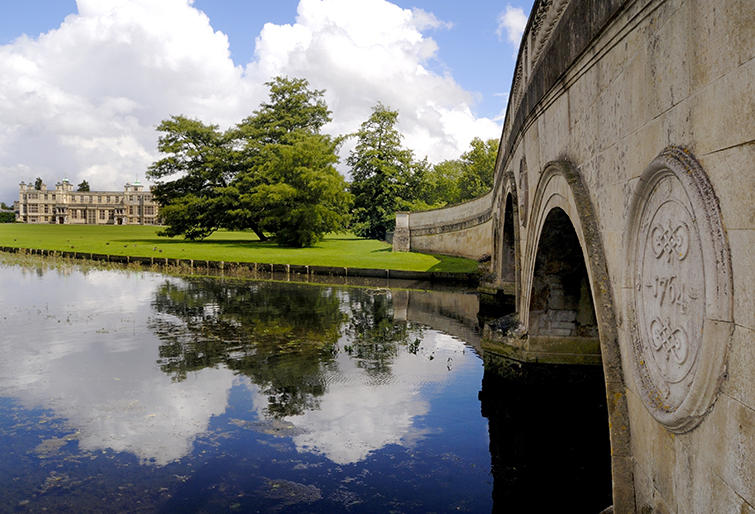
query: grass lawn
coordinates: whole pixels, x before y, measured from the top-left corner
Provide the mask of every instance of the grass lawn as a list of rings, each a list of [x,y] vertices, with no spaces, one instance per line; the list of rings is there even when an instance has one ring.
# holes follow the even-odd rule
[[[420,271],[455,272],[473,272],[477,270],[477,262],[461,258],[414,253],[392,252],[390,245],[379,241],[358,238],[350,234],[330,234],[322,242],[311,248],[282,248],[273,243],[261,243],[253,232],[218,231],[203,241],[188,241],[181,238],[160,237],[156,235],[160,228],[151,226],[39,225],[9,223],[0,225],[0,246],[130,256],[155,256],[171,258],[220,261],[329,266]]]

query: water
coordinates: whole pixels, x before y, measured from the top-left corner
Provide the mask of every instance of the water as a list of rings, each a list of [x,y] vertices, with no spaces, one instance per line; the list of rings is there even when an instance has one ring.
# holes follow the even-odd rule
[[[460,291],[414,291],[209,278],[178,278],[142,271],[88,269],[66,265],[53,267],[41,259],[14,266],[8,256],[0,259],[0,420],[0,512],[193,513],[236,512],[310,513],[319,512],[481,512],[550,512],[566,509],[597,513],[611,503],[610,452],[601,368],[519,366],[486,355],[486,371],[481,358],[477,296]]]
[[[491,512],[493,483],[487,426],[478,399],[484,368],[474,348],[456,337],[410,320],[413,312],[438,318],[432,309],[415,309],[409,292],[201,278],[174,278],[148,272],[52,269],[0,266],[0,347],[5,358],[0,365],[0,512],[287,512]],[[448,330],[471,331],[464,321],[443,316]]]

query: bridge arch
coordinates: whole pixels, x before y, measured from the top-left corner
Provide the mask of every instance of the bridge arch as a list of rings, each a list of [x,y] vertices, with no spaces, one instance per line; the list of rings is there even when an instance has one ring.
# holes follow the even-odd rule
[[[588,283],[588,295],[594,310],[608,403],[608,420],[611,445],[614,505],[622,512],[634,511],[634,484],[628,409],[618,331],[618,318],[598,223],[588,192],[576,168],[568,161],[549,162],[541,174],[532,200],[531,231],[527,238],[527,246],[522,257],[521,296],[517,304],[520,320],[529,334],[538,333],[532,325],[533,288],[538,270],[538,254],[541,240],[544,236],[556,244],[578,244]],[[570,284],[568,294],[580,296],[585,293],[583,284]],[[579,276],[578,263],[561,269]],[[564,257],[573,261],[573,256]]]
[[[515,177],[512,172],[507,172],[503,176],[500,196],[496,199],[501,203],[497,215],[498,219],[495,227],[493,255],[493,271],[498,278],[499,288],[505,293],[518,299],[520,295],[520,278],[521,262],[519,208],[519,203]]]

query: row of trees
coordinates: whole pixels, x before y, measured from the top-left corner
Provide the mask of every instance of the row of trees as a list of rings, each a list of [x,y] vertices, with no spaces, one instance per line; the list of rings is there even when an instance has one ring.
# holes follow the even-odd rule
[[[331,118],[331,113],[323,99],[324,91],[310,89],[307,80],[278,77],[266,84],[270,89],[270,99],[237,125],[222,133],[217,126],[181,116],[173,116],[159,125],[158,149],[166,156],[149,167],[148,175],[157,182],[151,191],[161,206],[161,215],[167,226],[162,235],[202,239],[220,228],[236,230],[251,229],[264,241],[270,235],[280,244],[287,246],[310,246],[329,232],[350,229],[362,237],[381,238],[394,227],[396,211],[432,208],[473,198],[491,188],[497,142],[474,139],[471,150],[458,159],[432,166],[425,160],[416,160],[412,152],[402,146],[400,134],[395,127],[399,113],[378,103],[355,135],[358,143],[347,159],[352,181],[348,183],[336,169],[339,149],[345,138],[322,134],[321,129]]]
[[[11,212],[0,212],[0,223],[13,223],[15,220],[15,216],[14,212],[12,212],[12,206],[7,205],[3,202],[0,202],[0,211],[11,211]]]
[[[476,138],[471,142],[471,149],[456,160],[447,160],[432,166],[426,160],[416,160],[413,152],[403,147],[401,142],[402,136],[396,128],[399,113],[379,103],[374,107],[370,117],[355,135],[358,140],[356,146],[347,159],[352,178],[350,190],[354,197],[352,229],[358,236],[372,238],[384,238],[387,231],[393,230],[396,212],[432,209],[469,200],[486,192],[492,187],[498,141],[494,139],[486,141]]]

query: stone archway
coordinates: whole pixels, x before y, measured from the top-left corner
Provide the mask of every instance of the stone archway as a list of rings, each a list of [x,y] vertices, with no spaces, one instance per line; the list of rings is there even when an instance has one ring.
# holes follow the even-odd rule
[[[593,341],[597,342],[598,330],[594,306],[585,261],[582,254],[579,239],[568,216],[560,207],[555,207],[547,215],[542,229],[535,261],[530,297],[528,331],[530,339],[540,336],[547,337],[567,338],[573,340],[575,345],[579,345],[581,340],[588,344]]]
[[[554,255],[561,260],[562,271],[571,273],[571,277],[562,277],[557,281],[569,296],[568,300],[580,317],[580,304],[585,325],[574,323],[575,332],[596,330],[599,337],[599,345],[608,404],[608,423],[610,435],[614,506],[617,512],[633,512],[635,507],[633,470],[626,389],[618,333],[616,308],[597,219],[586,187],[574,166],[567,162],[550,162],[543,171],[532,199],[532,214],[525,250],[522,257],[521,297],[517,305],[520,319],[528,332],[532,333],[534,320],[533,307],[539,307],[535,280],[542,280],[551,270],[538,270],[538,251],[541,237],[556,238],[550,243],[577,245],[584,268],[580,271],[577,257],[570,248]],[[588,299],[594,308],[594,322],[589,320],[587,305]],[[572,230],[573,234],[557,235],[560,229]],[[583,280],[583,274],[587,279],[587,285]]]
[[[506,199],[502,224],[500,263],[500,276],[502,281],[507,282],[515,282],[516,270],[516,240],[514,232],[514,218],[512,194],[507,194]]]
[[[499,283],[499,288],[506,294],[518,299],[520,295],[520,286],[519,282],[520,270],[520,229],[519,208],[515,178],[512,172],[504,174],[501,195],[503,200],[500,204],[495,236],[494,256],[495,270]]]

